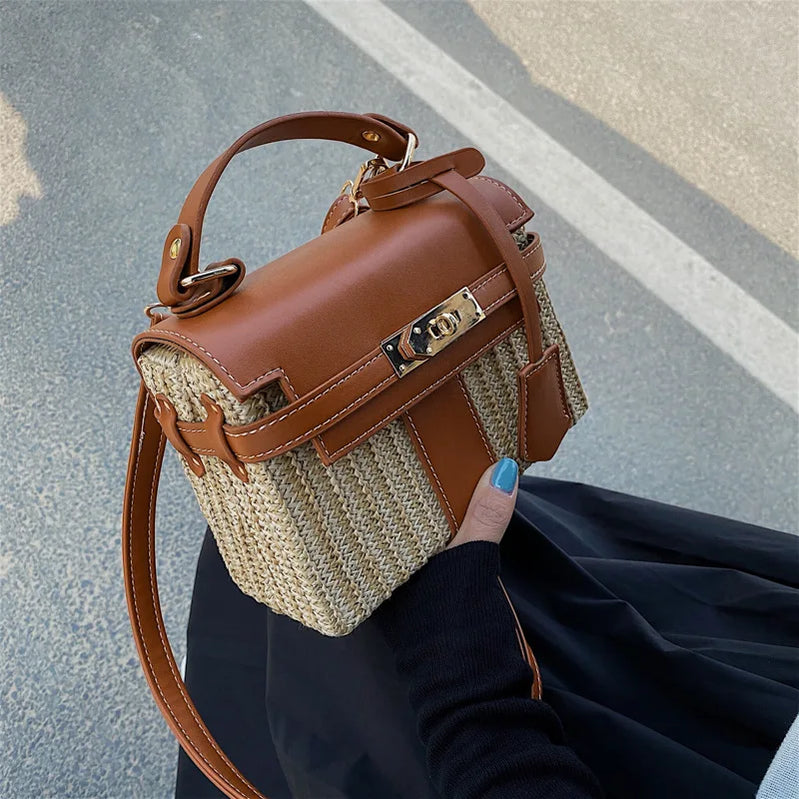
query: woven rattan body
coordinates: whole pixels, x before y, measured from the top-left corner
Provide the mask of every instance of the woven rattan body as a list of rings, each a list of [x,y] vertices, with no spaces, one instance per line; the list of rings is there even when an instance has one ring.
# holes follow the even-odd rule
[[[329,636],[349,633],[414,572],[445,546],[452,532],[438,500],[420,464],[405,425],[399,418],[380,430],[346,456],[325,467],[310,442],[266,462],[248,465],[249,483],[240,481],[223,462],[211,456],[202,456],[207,472],[200,478],[182,463],[203,511],[231,576],[243,591],[269,607]],[[206,414],[199,396],[206,394],[219,403],[229,424],[245,425],[287,404],[276,383],[242,403],[197,359],[174,347],[158,345],[145,350],[138,360],[144,380],[152,395],[163,394],[173,403],[181,420],[200,421]],[[463,371],[463,379],[496,457],[516,457],[518,401],[515,375],[526,362],[524,335],[518,330]],[[559,343],[567,398],[575,421],[583,414],[587,402],[543,281],[536,282],[545,345]]]

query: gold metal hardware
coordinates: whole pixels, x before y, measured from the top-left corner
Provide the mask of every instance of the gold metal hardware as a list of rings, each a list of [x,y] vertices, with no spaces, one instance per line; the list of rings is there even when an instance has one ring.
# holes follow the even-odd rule
[[[414,134],[408,132],[408,139],[406,147],[406,151],[402,160],[397,167],[397,172],[400,172],[407,168],[411,162],[416,149],[418,145],[418,140]]]
[[[402,377],[445,348],[485,318],[485,313],[469,289],[464,287],[450,297],[383,341],[380,346],[398,376]]]
[[[381,139],[381,135],[375,131],[367,130],[362,132],[362,136],[366,141],[373,142],[379,141]]]
[[[205,270],[185,277],[180,280],[180,285],[186,289],[198,283],[217,278],[233,274],[239,271],[239,266],[232,264],[226,264],[215,267],[212,267]]]
[[[388,165],[384,158],[380,157],[375,157],[361,164],[356,174],[355,178],[346,181],[339,194],[346,195],[353,205],[354,216],[359,212],[359,201],[361,197],[360,187],[363,181],[381,173],[388,169]]]
[[[427,327],[429,333],[434,339],[439,340],[445,337],[453,335],[456,332],[459,320],[453,313],[448,312],[444,312],[429,321]]]
[[[168,311],[169,307],[159,302],[146,305],[143,310],[148,319],[152,320],[155,318],[154,311],[157,308],[162,308]]]
[[[171,259],[175,260],[178,256],[181,243],[181,238],[177,238],[172,241],[170,248],[169,253]]]

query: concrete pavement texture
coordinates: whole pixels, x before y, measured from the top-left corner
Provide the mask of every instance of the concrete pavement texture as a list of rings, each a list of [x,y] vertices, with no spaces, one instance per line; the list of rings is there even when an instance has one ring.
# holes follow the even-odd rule
[[[554,92],[613,128],[722,204],[793,255],[799,255],[799,3],[793,2],[594,2],[517,2],[476,0],[470,4],[498,38],[517,54],[534,82]]]
[[[421,158],[469,144],[453,126],[303,3],[18,3],[0,3],[0,121],[2,287],[0,357],[2,365],[0,531],[0,683],[0,795],[11,797],[167,797],[173,789],[176,747],[149,695],[132,644],[122,588],[119,545],[122,488],[137,381],[129,352],[130,339],[145,325],[141,307],[152,301],[163,242],[190,187],[205,166],[242,132],[272,116],[305,109],[378,110],[412,125],[422,136]],[[794,532],[797,519],[797,418],[789,408],[549,208],[544,197],[527,196],[548,254],[548,283],[593,405],[587,417],[569,437],[555,462],[535,467],[536,473],[597,484]],[[532,78],[529,67],[494,20],[486,22],[465,3],[388,3],[396,12],[795,329],[797,262],[748,211],[732,208],[717,186],[697,188],[698,177],[565,91]],[[234,160],[212,199],[203,244],[203,263],[236,255],[253,269],[315,235],[330,201],[361,159],[353,149],[326,143],[296,141],[249,152]],[[159,571],[167,627],[180,660],[193,571],[205,525],[174,456],[168,458],[159,502]],[[764,53],[744,41],[737,57],[757,75]],[[764,96],[784,77],[759,72]],[[516,178],[489,162],[485,171],[513,185]],[[785,129],[765,115],[757,120],[777,138]],[[582,27],[582,50],[592,52],[591,30]],[[746,168],[769,169],[755,156]],[[758,173],[753,185],[766,186],[769,177]],[[709,58],[708,81],[719,66]],[[641,88],[644,105],[654,96]]]

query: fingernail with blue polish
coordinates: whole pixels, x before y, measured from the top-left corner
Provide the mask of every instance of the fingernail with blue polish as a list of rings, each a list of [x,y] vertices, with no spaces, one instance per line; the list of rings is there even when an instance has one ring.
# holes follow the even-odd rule
[[[493,470],[490,481],[492,486],[508,494],[512,494],[515,488],[518,475],[518,467],[516,463],[513,459],[505,457],[498,461]]]

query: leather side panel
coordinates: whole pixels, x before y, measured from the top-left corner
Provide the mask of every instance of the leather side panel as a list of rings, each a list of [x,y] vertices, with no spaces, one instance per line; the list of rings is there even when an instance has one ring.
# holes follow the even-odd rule
[[[566,400],[562,381],[559,349],[557,344],[553,344],[544,353],[539,362],[525,366],[518,374],[519,390],[519,455],[521,459],[533,462],[549,460],[555,454],[561,441],[573,423]]]
[[[496,458],[460,376],[455,376],[404,414],[404,421],[412,439],[421,463],[437,496],[454,535],[463,520],[474,488],[480,476]]]

